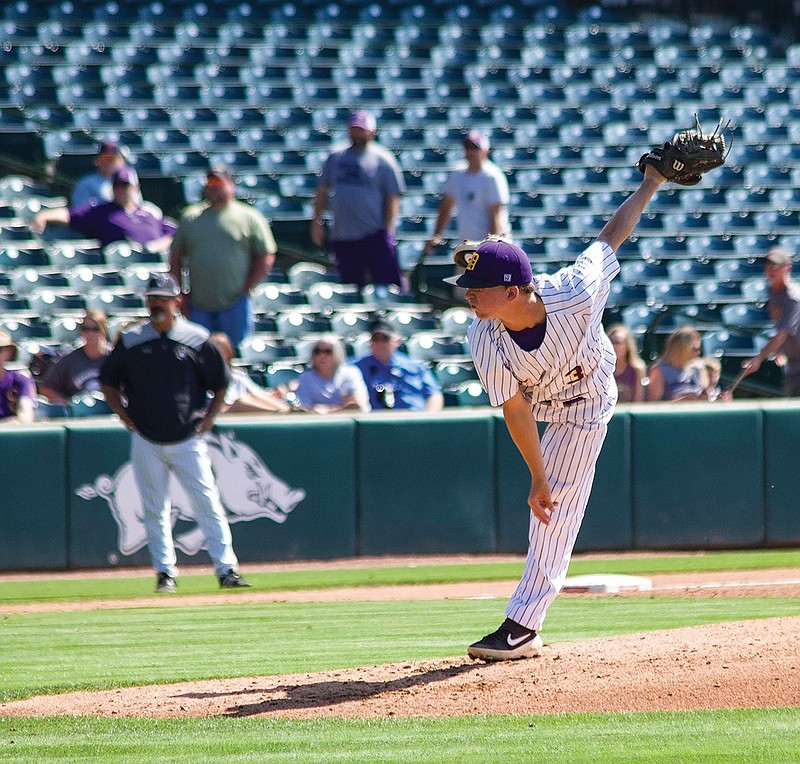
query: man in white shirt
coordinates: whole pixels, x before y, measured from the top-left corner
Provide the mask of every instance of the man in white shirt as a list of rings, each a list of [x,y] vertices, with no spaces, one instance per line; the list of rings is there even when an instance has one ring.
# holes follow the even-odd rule
[[[472,130],[466,136],[464,142],[465,163],[450,174],[444,189],[444,196],[439,206],[437,219],[432,237],[426,244],[425,253],[430,255],[442,241],[443,234],[452,216],[456,212],[456,236],[458,240],[482,240],[490,235],[506,235],[510,233],[507,207],[509,200],[509,189],[505,174],[489,159],[490,143],[486,134],[478,130]]]

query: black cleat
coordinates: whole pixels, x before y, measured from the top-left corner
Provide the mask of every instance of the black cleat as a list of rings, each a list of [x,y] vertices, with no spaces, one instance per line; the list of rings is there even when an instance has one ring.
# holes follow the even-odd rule
[[[157,581],[155,591],[158,593],[176,593],[176,582],[174,578],[165,572],[159,572],[157,575]]]
[[[535,632],[507,618],[495,632],[484,637],[469,647],[467,652],[469,657],[486,661],[514,660],[537,656],[543,645],[541,637]]]
[[[226,574],[218,576],[219,583],[221,588],[240,588],[249,587],[252,585],[245,580],[244,580],[238,572],[230,568]]]

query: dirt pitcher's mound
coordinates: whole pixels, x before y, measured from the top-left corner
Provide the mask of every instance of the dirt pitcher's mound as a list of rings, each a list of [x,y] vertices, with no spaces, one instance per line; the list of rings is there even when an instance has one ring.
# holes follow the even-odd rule
[[[546,646],[540,658],[490,665],[463,658],[388,665],[319,673],[219,680],[37,697],[0,705],[0,716],[59,715],[139,716],[146,717],[266,716],[298,718],[341,717],[358,718],[518,713],[592,712],[800,706],[800,650],[796,636],[800,631],[800,617],[733,622]]]

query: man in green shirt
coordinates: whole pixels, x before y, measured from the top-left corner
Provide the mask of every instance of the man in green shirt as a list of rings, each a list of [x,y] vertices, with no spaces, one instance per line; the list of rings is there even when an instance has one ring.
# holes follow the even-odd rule
[[[252,290],[269,272],[274,262],[277,247],[268,222],[258,210],[235,199],[235,183],[230,169],[223,165],[213,165],[208,172],[203,201],[191,205],[183,212],[171,246],[170,271],[183,284],[187,302],[185,309],[190,320],[200,324],[212,332],[225,332],[236,348],[253,330],[253,319],[250,295]]]

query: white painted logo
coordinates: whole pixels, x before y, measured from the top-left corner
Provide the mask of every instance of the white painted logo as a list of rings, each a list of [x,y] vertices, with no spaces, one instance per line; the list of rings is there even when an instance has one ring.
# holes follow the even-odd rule
[[[283,524],[294,509],[306,496],[304,489],[294,489],[271,472],[257,453],[230,433],[208,434],[206,440],[221,499],[229,524],[264,518]],[[125,462],[112,476],[104,474],[97,476],[93,483],[80,486],[76,491],[77,495],[86,500],[101,498],[106,501],[118,528],[118,548],[122,554],[129,555],[145,547],[147,542],[141,499],[130,462]],[[175,536],[175,546],[187,555],[194,555],[206,548],[205,537],[196,522],[194,509],[185,490],[175,476],[170,476],[170,498],[172,509],[172,527],[179,520],[195,523],[192,528]]]

